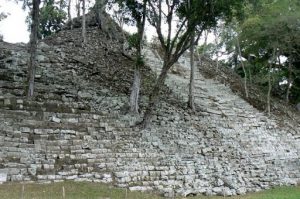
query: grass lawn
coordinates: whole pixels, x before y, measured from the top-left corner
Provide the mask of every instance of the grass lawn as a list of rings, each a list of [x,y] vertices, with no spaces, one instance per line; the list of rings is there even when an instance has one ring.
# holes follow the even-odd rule
[[[104,185],[99,183],[77,182],[62,182],[64,183],[41,184],[8,184],[0,185],[0,199],[68,199],[156,199],[163,198],[156,195],[137,192],[128,192],[124,189],[118,188],[114,188],[108,185]],[[300,199],[300,187],[278,187],[278,188],[269,190],[262,192],[250,194],[243,196],[237,196],[229,198],[231,199]],[[199,196],[195,197],[191,197],[191,199],[220,199],[225,197],[214,197]]]

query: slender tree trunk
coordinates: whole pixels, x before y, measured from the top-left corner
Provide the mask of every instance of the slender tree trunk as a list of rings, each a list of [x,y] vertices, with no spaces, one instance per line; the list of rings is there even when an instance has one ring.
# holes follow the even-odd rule
[[[269,63],[268,76],[268,86],[267,101],[267,111],[269,116],[270,116],[271,110],[270,100],[271,96],[272,85],[271,80],[271,75],[272,63]]]
[[[218,70],[219,66],[219,58],[218,43],[219,43],[217,31],[216,29],[214,33],[215,38],[216,50],[216,62],[217,66],[216,66]]]
[[[209,32],[207,30],[205,33],[205,38],[204,42],[205,48],[204,52],[206,52],[207,43],[208,37]]]
[[[147,0],[143,0],[143,11],[142,18],[138,18],[137,21],[138,37],[138,41],[136,55],[136,62],[135,66],[134,79],[131,91],[130,100],[130,111],[135,114],[138,114],[139,109],[139,105],[138,105],[140,89],[141,81],[141,77],[140,68],[143,66],[142,51],[143,40],[145,23],[146,21],[146,16]]]
[[[102,21],[101,16],[102,18],[102,13],[103,13],[105,9],[105,5],[107,4],[107,0],[96,0],[95,5],[95,12],[96,20],[98,28],[102,30],[103,26],[102,28]]]
[[[83,11],[82,18],[82,31],[83,43],[85,44],[87,42],[86,35],[86,24],[85,9],[85,0],[82,0],[82,13]]]
[[[36,52],[38,40],[38,35],[39,15],[39,10],[40,0],[33,0],[32,17],[31,32],[29,46],[29,51],[30,57],[28,65],[28,78],[27,76],[28,81],[28,85],[27,94],[28,98],[32,97],[34,93],[34,84],[36,65]]]
[[[243,60],[242,59],[241,51],[240,47],[239,40],[240,39],[236,38],[237,42],[238,53],[241,60],[241,63],[244,75],[244,86],[246,97],[247,98],[249,97],[247,85],[247,75]]]
[[[77,0],[76,6],[77,14],[77,18],[81,17],[80,16],[80,12],[81,8],[80,9],[81,0]]]
[[[142,65],[142,58],[141,54],[142,36],[144,35],[139,35],[139,43],[137,47],[136,58],[135,68],[134,73],[134,79],[131,91],[130,98],[130,109],[131,113],[138,114],[139,109],[139,105],[138,105],[141,80],[140,68]]]
[[[133,114],[138,114],[139,108],[138,102],[139,100],[139,96],[140,88],[141,76],[140,71],[137,67],[134,72],[134,79],[131,91],[130,100],[130,112],[135,113]]]
[[[277,59],[275,58],[276,48],[274,48],[273,51],[272,59],[269,64],[268,73],[268,86],[267,101],[267,108],[268,116],[272,115],[271,114],[271,99],[272,83],[271,74],[272,66],[274,58]]]
[[[249,66],[248,64],[249,81],[249,84],[252,85],[252,72],[253,64],[251,56],[249,54],[248,59]]]
[[[252,82],[252,78],[251,67],[249,67],[253,65],[248,65],[249,79],[249,83],[251,86]]]
[[[71,15],[71,1],[73,0],[69,0],[68,3],[68,19],[70,23],[70,28],[72,31],[73,27],[73,23]]]
[[[164,83],[167,76],[167,73],[171,66],[172,66],[171,64],[167,64],[168,62],[169,61],[165,59],[164,62],[164,64],[161,72],[151,93],[149,97],[149,102],[144,115],[143,120],[140,124],[141,127],[143,128],[147,128],[151,121],[153,111],[158,102],[159,97],[159,93]]]
[[[194,57],[194,49],[195,43],[194,45],[195,40],[195,36],[193,35],[191,40],[190,53],[190,64],[191,68],[190,77],[189,92],[188,107],[193,111],[195,111],[194,96],[194,78],[195,74]]]
[[[200,63],[200,68],[202,68],[203,64],[203,57],[204,57],[206,53],[207,43],[208,35],[208,31],[205,31],[204,46],[204,47],[203,51],[200,55],[198,51],[196,51],[198,57],[199,65]]]
[[[289,102],[289,98],[291,86],[292,78],[292,61],[293,60],[289,59],[288,72],[288,80],[286,94],[286,104],[290,103]]]

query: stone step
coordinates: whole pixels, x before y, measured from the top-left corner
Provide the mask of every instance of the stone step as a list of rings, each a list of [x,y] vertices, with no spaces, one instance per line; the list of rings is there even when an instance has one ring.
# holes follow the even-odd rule
[[[62,129],[69,130],[82,131],[86,132],[103,130],[108,131],[132,131],[131,125],[131,121],[120,121],[114,118],[107,118],[103,117],[102,119],[95,120],[91,120],[79,118],[72,118],[62,119],[56,120],[57,118],[53,120],[49,119],[45,120],[41,119],[30,118],[26,117],[26,119],[20,118],[8,117],[3,120],[7,123],[14,124],[15,128],[17,125],[22,133],[24,128],[28,129],[37,129],[41,128],[52,129]],[[32,130],[29,131],[32,132]],[[1,122],[1,117],[0,120]]]
[[[90,112],[90,107],[87,106],[81,103],[71,103],[53,102],[49,103],[45,102],[43,103],[35,101],[30,101],[25,98],[18,98],[14,97],[8,98],[1,96],[0,97],[0,109],[19,110],[41,111],[64,113],[86,113]]]
[[[23,119],[23,117],[32,117],[38,119],[51,119],[51,117],[55,117],[59,119],[63,119],[76,118],[83,120],[89,120],[100,121],[104,119],[111,120],[117,119],[119,118],[119,114],[115,113],[103,112],[95,113],[91,112],[83,113],[74,113],[62,112],[60,113],[56,112],[40,111],[26,110],[22,109],[22,110],[1,109],[0,109],[0,116],[5,117],[14,117],[18,118]]]
[[[67,121],[59,123],[54,122],[50,121],[42,121],[34,120],[24,119],[14,123],[14,126],[25,127],[27,127],[31,129],[38,129],[42,128],[51,129],[63,129],[67,130],[84,131],[89,131],[89,129],[95,129],[93,128],[99,129],[112,130],[116,127],[120,128],[124,127],[119,127],[119,125],[115,123],[116,124],[105,122],[107,121],[97,122],[88,122],[82,121],[84,122],[80,122],[77,120],[71,121]]]
[[[24,83],[22,82],[14,81],[10,81],[2,79],[0,81],[0,88],[13,89],[24,89]]]

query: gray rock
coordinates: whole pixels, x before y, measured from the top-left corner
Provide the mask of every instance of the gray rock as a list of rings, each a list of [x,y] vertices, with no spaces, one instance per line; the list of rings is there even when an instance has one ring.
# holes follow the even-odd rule
[[[143,192],[153,190],[153,188],[152,187],[142,186],[135,186],[133,187],[129,187],[129,190],[132,191],[139,191]]]
[[[61,121],[61,119],[54,116],[51,117],[51,121],[52,121],[56,123],[60,123]]]
[[[45,52],[49,50],[50,48],[51,47],[44,42],[39,42],[38,44],[38,48],[39,48],[43,51]]]
[[[225,195],[224,194],[224,188],[222,187],[215,187],[212,189],[212,193],[213,192],[218,195],[221,196]]]
[[[299,102],[296,106],[297,109],[300,113],[300,104]]]
[[[43,55],[39,54],[39,56],[38,54],[36,58],[38,62],[43,63],[49,61],[49,59]]]
[[[85,99],[92,99],[92,95],[89,93],[81,91],[79,91],[78,94],[79,97]]]
[[[37,165],[36,164],[32,164],[31,164],[29,169],[28,167],[28,170],[29,174],[35,176],[37,172]]]
[[[8,173],[7,169],[0,169],[0,184],[1,184],[7,181],[7,177]]]
[[[237,189],[236,192],[238,195],[242,195],[246,193],[246,191],[247,191],[245,187],[241,187]]]
[[[12,175],[11,177],[11,181],[12,181],[15,182],[13,181],[18,182],[23,180],[23,175],[19,174],[17,175]]]
[[[216,186],[220,186],[219,187],[224,185],[224,184],[223,180],[222,180],[218,178],[216,184]]]

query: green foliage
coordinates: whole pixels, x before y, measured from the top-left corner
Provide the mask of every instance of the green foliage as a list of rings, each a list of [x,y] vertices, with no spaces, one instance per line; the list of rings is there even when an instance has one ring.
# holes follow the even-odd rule
[[[67,13],[62,9],[66,7],[66,6],[63,0],[58,1],[60,2],[56,2],[53,0],[46,0],[44,4],[40,11],[40,22],[39,29],[41,37],[43,38],[52,34],[53,33],[60,31],[66,19]]]
[[[144,66],[145,64],[144,57],[143,56],[139,56],[138,58],[137,56],[136,65],[140,66]]]
[[[127,42],[128,40],[129,47],[133,48],[137,48],[139,43],[139,38],[138,33],[132,33],[134,34],[130,34],[127,38]]]
[[[205,45],[205,44],[198,46],[197,50],[199,54],[203,54],[208,55],[211,57],[215,52],[217,48],[217,46],[216,45],[212,43],[208,43],[208,44]]]
[[[273,95],[284,97],[287,89],[287,85],[282,83],[290,78],[292,82],[291,100],[295,103],[299,102],[300,94],[299,86],[300,54],[300,2],[297,0],[282,0],[278,1],[274,0],[263,0],[255,1],[249,0],[250,3],[246,4],[244,8],[245,11],[244,20],[237,20],[225,28],[221,34],[221,42],[225,45],[227,50],[231,56],[229,63],[238,66],[236,47],[236,43],[237,37],[240,42],[241,49],[243,58],[248,59],[247,66],[251,66],[249,70],[251,74],[253,82],[264,90],[267,85],[268,64],[272,57],[272,52],[275,47],[276,51],[276,56],[287,59],[286,62],[273,61],[272,67],[273,91]],[[291,63],[293,67],[289,68],[289,63]],[[236,70],[239,74],[239,69]]]
[[[179,11],[179,16],[184,16],[188,18],[191,23],[190,25],[195,25],[194,23],[198,23],[197,25],[204,25],[205,21],[205,28],[210,28],[216,26],[219,19],[222,19],[226,21],[231,21],[233,16],[237,17],[241,17],[243,12],[243,0],[220,0],[216,1],[204,0],[189,0],[187,1],[183,1],[179,6],[178,13]],[[190,6],[189,10],[186,8]]]
[[[110,9],[111,9],[115,6],[117,6],[117,10],[113,11],[115,12],[119,15],[121,15],[123,19],[124,23],[131,26],[139,25],[136,23],[141,23],[143,15],[143,1],[135,0],[108,0],[108,4]]]
[[[240,38],[243,51],[245,55],[254,54],[256,55],[256,62],[265,63],[270,59],[271,55],[272,49],[276,47],[276,52],[278,56],[284,56],[288,58],[287,62],[283,63],[278,63],[273,66],[273,74],[276,90],[273,92],[280,92],[280,87],[279,83],[288,78],[288,68],[289,62],[292,62],[292,79],[297,80],[299,77],[299,72],[300,66],[298,61],[298,65],[296,60],[300,60],[300,16],[300,3],[296,0],[283,0],[279,1],[271,0],[261,0],[261,8],[263,14],[259,14],[255,12],[250,14],[248,19],[243,22],[241,26],[241,31]],[[300,94],[300,90],[296,89],[299,87],[298,82],[294,81],[292,88],[292,95],[295,103],[299,100]]]

